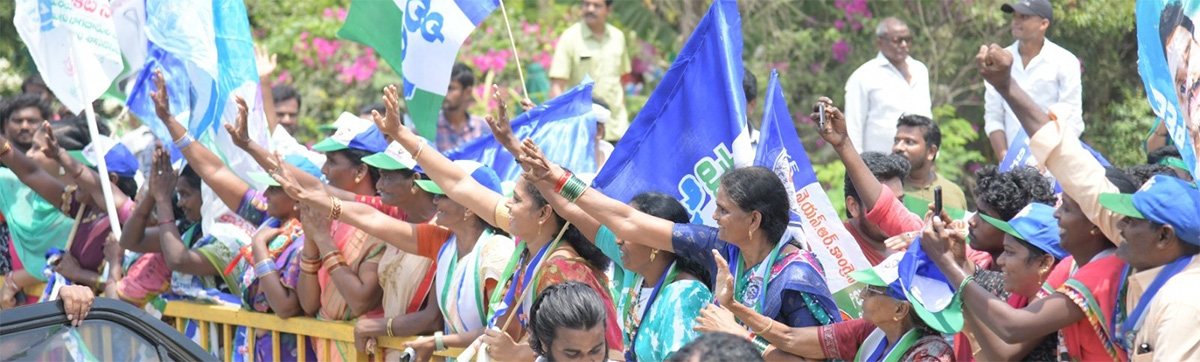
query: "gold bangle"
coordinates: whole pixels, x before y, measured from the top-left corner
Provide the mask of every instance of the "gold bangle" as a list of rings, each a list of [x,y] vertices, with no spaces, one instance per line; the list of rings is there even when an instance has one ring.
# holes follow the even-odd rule
[[[11,144],[9,141],[5,141],[4,145],[3,146],[1,150],[0,148],[0,156],[2,156],[6,154],[11,151],[12,147],[11,148]]]
[[[775,322],[774,320],[770,320],[768,325],[764,330],[760,331],[754,331],[754,334],[757,335],[761,336],[768,332],[772,329]]]
[[[386,322],[386,330],[388,337],[396,337],[393,333],[392,327],[392,323],[394,319],[394,317],[389,317]]]
[[[421,141],[420,140],[419,145],[417,150],[414,154],[413,159],[415,161],[419,158],[423,151],[424,145],[425,147],[425,142]]]

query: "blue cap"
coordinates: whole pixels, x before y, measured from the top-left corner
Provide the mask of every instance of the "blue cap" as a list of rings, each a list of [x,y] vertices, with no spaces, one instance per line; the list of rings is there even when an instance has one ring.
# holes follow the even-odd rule
[[[1007,222],[990,217],[981,213],[979,215],[986,221],[1001,230],[1015,237],[1025,241],[1060,260],[1066,258],[1069,254],[1060,247],[1061,236],[1059,230],[1058,221],[1054,216],[1055,208],[1042,203],[1032,202],[1024,207],[1017,215]]]
[[[337,122],[339,126],[335,132],[327,138],[313,146],[312,150],[323,152],[329,152],[343,150],[349,148],[375,153],[383,152],[388,148],[388,143],[383,135],[374,123],[344,112]]]
[[[1104,193],[1099,196],[1099,202],[1106,208],[1116,213],[1131,217],[1148,220],[1157,223],[1172,226],[1176,234],[1182,241],[1195,245],[1200,245],[1200,191],[1196,185],[1171,176],[1155,175],[1133,194]]]
[[[326,181],[318,166],[306,157],[296,154],[292,154],[284,157],[284,161],[309,174],[323,181]],[[270,186],[280,186],[280,184],[276,181],[266,172],[249,172],[248,177],[257,182]]]
[[[502,189],[500,180],[496,173],[491,168],[476,161],[464,160],[452,161],[457,166],[469,174],[474,180],[490,190],[500,193]],[[417,186],[430,193],[435,194],[444,195],[444,192],[434,181],[426,179],[423,179],[414,181]]]
[[[122,177],[134,177],[138,169],[138,161],[135,157],[124,144],[105,138],[112,145],[103,158],[109,172],[114,173]],[[96,142],[92,142],[82,150],[78,151],[67,151],[71,156],[80,162],[90,167],[96,167],[98,158],[95,154]],[[99,136],[103,138],[106,136]]]
[[[921,246],[921,238],[918,236],[904,253],[899,253],[894,255],[902,255],[898,264],[898,282],[906,298],[914,306],[913,310],[927,325],[942,333],[956,333],[962,329],[963,323],[961,300],[960,296],[954,292],[955,287],[949,283],[948,279],[924,251]]]

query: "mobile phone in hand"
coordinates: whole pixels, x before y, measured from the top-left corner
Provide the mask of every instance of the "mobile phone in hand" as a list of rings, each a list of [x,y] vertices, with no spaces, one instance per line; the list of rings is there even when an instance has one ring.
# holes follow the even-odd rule
[[[823,102],[819,102],[818,105],[819,111],[818,109],[819,117],[819,130],[823,130],[825,126],[826,111],[825,113],[825,103]]]
[[[942,195],[942,186],[936,186],[933,191],[934,193],[934,217],[940,217],[942,213],[943,208]]]

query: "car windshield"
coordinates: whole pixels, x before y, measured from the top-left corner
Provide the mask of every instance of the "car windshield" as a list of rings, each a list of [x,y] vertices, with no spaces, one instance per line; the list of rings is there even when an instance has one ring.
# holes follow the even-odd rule
[[[77,362],[94,361],[134,360],[141,361],[160,361],[160,356],[156,347],[124,326],[105,320],[87,320],[81,326],[74,328],[63,325],[54,325],[8,334],[0,342],[0,351],[4,351],[0,359],[4,361],[73,361]]]

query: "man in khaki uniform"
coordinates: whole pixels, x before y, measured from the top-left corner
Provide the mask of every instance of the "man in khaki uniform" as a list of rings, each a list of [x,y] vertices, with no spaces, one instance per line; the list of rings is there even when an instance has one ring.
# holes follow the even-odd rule
[[[551,80],[550,97],[556,97],[564,91],[581,83],[586,75],[596,82],[593,87],[593,98],[601,99],[610,106],[611,117],[606,125],[604,139],[610,141],[618,141],[630,124],[624,102],[624,93],[621,83],[621,76],[632,71],[623,32],[605,21],[610,13],[613,0],[582,0],[581,8],[584,21],[573,25],[563,31],[558,40],[549,72]]]

